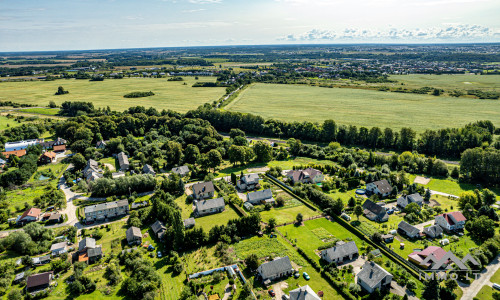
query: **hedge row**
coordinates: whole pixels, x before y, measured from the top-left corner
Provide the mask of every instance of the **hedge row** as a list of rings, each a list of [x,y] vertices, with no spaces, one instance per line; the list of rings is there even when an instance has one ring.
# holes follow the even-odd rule
[[[272,182],[276,185],[280,187],[286,192],[293,197],[301,202],[306,206],[314,211],[318,211],[319,210],[315,205],[304,199],[298,196],[287,188],[287,186],[286,186],[273,177],[269,175],[265,174],[264,176],[265,176]]]

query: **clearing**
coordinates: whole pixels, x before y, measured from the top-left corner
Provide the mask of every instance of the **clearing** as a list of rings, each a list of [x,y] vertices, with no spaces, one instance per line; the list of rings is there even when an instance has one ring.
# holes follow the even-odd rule
[[[470,89],[487,90],[500,89],[500,75],[483,75],[465,74],[443,75],[415,74],[409,75],[391,75],[389,79],[398,81],[398,83],[394,83],[395,87],[401,87],[400,83],[404,83],[406,88],[417,88],[426,86],[444,89],[447,90],[472,90]],[[390,84],[386,84],[385,85],[390,86]]]

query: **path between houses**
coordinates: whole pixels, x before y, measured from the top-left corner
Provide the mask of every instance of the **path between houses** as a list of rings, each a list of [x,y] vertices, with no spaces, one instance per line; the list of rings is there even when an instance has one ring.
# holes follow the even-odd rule
[[[430,190],[431,194],[434,195],[441,195],[446,197],[459,198],[458,196],[451,194],[441,192],[432,190]]]

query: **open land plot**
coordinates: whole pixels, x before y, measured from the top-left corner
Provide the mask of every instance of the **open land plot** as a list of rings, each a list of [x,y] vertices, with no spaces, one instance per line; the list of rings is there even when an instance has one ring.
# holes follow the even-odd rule
[[[487,119],[492,121],[496,126],[500,125],[500,101],[492,100],[481,100],[464,98],[438,97],[430,95],[407,94],[356,89],[336,88],[327,88],[293,85],[265,84],[255,84],[240,93],[239,97],[226,106],[226,110],[255,114],[267,118],[272,118],[287,121],[313,121],[320,122],[330,118],[341,124],[370,127],[377,126],[382,128],[387,127],[398,129],[405,127],[409,127],[419,132],[429,129],[436,129],[450,127],[460,127],[474,121]],[[404,123],[400,123],[400,119],[406,119]]]
[[[430,177],[430,180],[424,187],[432,190],[450,194],[457,196],[460,196],[460,193],[467,191],[472,191],[478,188],[473,184],[456,182],[456,180],[442,178]],[[500,200],[500,189],[496,188],[491,188],[491,190],[497,194],[497,199]],[[410,182],[414,182],[416,175],[409,174],[409,178]]]
[[[451,74],[442,75],[420,74],[413,74],[409,75],[392,75],[388,78],[399,82],[394,83],[395,87],[417,88],[426,86],[431,87],[439,88],[447,90],[469,90],[473,89],[484,90],[496,90],[500,89],[500,75],[485,75],[463,74],[457,74],[449,75]],[[404,83],[405,85],[401,87],[400,83]]]
[[[215,77],[201,77],[197,80],[193,77],[184,77],[184,81],[168,81],[164,78],[135,78],[111,79],[100,82],[91,82],[87,80],[79,80],[73,79],[49,81],[5,82],[1,83],[0,88],[3,92],[0,96],[0,101],[8,101],[44,106],[49,105],[49,101],[53,101],[58,105],[65,101],[88,101],[93,102],[95,107],[108,107],[115,110],[124,110],[129,107],[136,106],[154,107],[159,110],[170,109],[180,112],[185,112],[201,105],[219,99],[225,92],[225,88],[219,87],[201,87],[193,88],[192,85],[197,81],[215,81]],[[154,92],[154,96],[139,98],[126,98],[122,96],[133,91]],[[53,95],[57,90],[58,86],[63,86],[65,90],[70,92],[66,95]]]
[[[495,273],[490,279],[491,282],[494,283],[500,284],[500,270],[497,270]]]
[[[493,288],[487,285],[484,285],[474,298],[476,299],[487,300],[493,299],[493,293],[496,292]]]
[[[2,131],[8,128],[17,127],[17,126],[21,126],[24,122],[19,122],[15,120],[13,119],[15,118],[9,118],[5,116],[0,116],[0,131]]]

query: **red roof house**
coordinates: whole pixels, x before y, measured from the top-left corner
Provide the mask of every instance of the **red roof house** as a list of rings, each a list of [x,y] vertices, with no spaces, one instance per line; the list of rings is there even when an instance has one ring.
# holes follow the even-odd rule
[[[23,214],[18,220],[17,222],[20,223],[26,223],[30,222],[37,221],[40,219],[41,213],[41,209],[35,208],[31,208],[27,210],[23,213]]]
[[[446,213],[438,215],[435,217],[435,223],[447,231],[459,230],[463,229],[467,220],[461,212],[457,211],[454,212]]]
[[[430,262],[425,264],[423,262],[429,255],[433,254],[436,259],[436,261],[438,261],[442,258],[443,258],[446,253],[446,251],[440,247],[436,246],[430,246],[425,249],[421,251],[416,251],[408,255],[408,260],[422,267],[428,268],[431,264]]]

